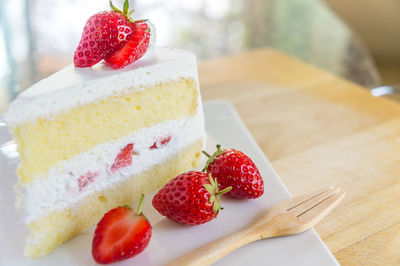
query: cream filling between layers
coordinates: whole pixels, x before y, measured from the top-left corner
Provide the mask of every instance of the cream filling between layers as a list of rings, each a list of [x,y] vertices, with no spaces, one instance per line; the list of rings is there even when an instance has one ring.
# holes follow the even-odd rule
[[[26,216],[27,223],[40,218],[50,211],[66,209],[71,207],[89,194],[106,189],[126,178],[139,173],[156,165],[164,163],[169,158],[196,141],[205,136],[203,111],[200,103],[196,116],[184,119],[167,121],[138,131],[124,138],[98,145],[90,151],[80,154],[69,160],[64,161],[51,168],[47,173],[21,188],[24,195],[22,208]],[[133,142],[132,164],[113,173],[111,169],[116,157],[124,147]],[[162,144],[162,140],[169,136],[171,137],[168,143]],[[156,141],[158,148],[149,149]]]

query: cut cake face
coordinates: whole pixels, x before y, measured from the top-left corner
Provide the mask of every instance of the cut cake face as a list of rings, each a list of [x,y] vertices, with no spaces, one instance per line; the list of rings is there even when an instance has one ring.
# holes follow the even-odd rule
[[[45,254],[76,234],[96,224],[105,212],[117,206],[129,204],[139,199],[141,193],[148,193],[161,186],[175,176],[198,165],[204,140],[204,122],[195,55],[186,51],[169,48],[156,48],[153,55],[121,70],[114,70],[101,63],[92,68],[80,69],[69,66],[34,85],[23,93],[11,104],[4,117],[18,145],[20,163],[17,173],[19,178],[17,189],[22,198],[21,207],[30,231],[24,255],[35,257]]]

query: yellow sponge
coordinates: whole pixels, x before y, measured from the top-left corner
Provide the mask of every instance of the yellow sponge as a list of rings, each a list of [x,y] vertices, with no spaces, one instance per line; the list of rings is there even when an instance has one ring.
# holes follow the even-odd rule
[[[143,91],[135,91],[131,88],[127,88],[123,94],[115,95],[103,100],[72,109],[65,113],[59,115],[51,120],[39,119],[33,123],[28,123],[14,129],[13,135],[17,143],[20,156],[20,163],[17,173],[22,185],[33,181],[41,173],[47,172],[53,165],[61,161],[69,159],[76,155],[89,150],[99,144],[118,139],[140,129],[171,119],[181,119],[187,116],[192,116],[196,113],[198,97],[196,80],[190,78],[186,79],[182,79],[165,83],[160,83]]]
[[[184,171],[197,167],[200,161],[200,152],[204,141],[200,139],[164,163],[156,166],[141,173],[130,177],[109,189],[91,194],[84,199],[76,208],[67,209],[55,211],[49,214],[44,217],[29,224],[30,233],[25,250],[25,255],[29,257],[37,257],[47,253],[76,234],[91,227],[96,224],[107,211],[115,207],[123,205],[128,205],[139,199],[141,193],[147,193],[162,186],[171,179]]]

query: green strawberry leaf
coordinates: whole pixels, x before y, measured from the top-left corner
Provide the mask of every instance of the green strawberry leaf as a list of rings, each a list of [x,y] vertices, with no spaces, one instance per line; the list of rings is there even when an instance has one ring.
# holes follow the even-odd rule
[[[211,174],[209,174],[209,178],[211,185],[215,188],[216,187],[216,183],[214,179],[215,178],[212,178]]]
[[[214,201],[215,203],[216,198],[217,197],[213,194],[212,194],[209,200],[209,202],[213,203]]]
[[[123,13],[126,17],[129,11],[129,0],[125,0],[124,2],[123,9]]]
[[[221,148],[221,145],[217,144],[216,146],[217,150],[211,155],[210,156],[207,152],[203,151],[201,152],[204,154],[208,157],[206,164],[202,170],[202,172],[205,172],[208,168],[211,163],[213,163],[216,157],[217,156],[223,153],[224,153],[224,149]]]
[[[209,180],[210,184],[205,184],[203,185],[206,189],[211,195],[208,202],[213,203],[213,209],[214,213],[218,214],[219,210],[221,210],[221,204],[220,200],[218,196],[227,192],[231,190],[232,188],[233,187],[228,187],[220,191],[219,190],[218,183],[216,179],[211,176],[213,175],[209,174]]]
[[[210,184],[204,184],[204,186],[209,193],[214,194],[214,190],[212,185]]]
[[[109,0],[110,8],[114,11],[120,13],[122,13],[122,11],[115,7],[112,2],[113,1]]]
[[[215,201],[213,205],[213,209],[214,213],[218,213],[221,208],[220,201],[218,200],[219,201]]]

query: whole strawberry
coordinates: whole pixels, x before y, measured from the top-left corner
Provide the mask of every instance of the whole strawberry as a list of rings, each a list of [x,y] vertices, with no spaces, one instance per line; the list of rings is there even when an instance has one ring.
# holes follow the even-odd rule
[[[263,195],[264,191],[264,182],[256,166],[250,158],[242,152],[234,149],[221,149],[221,145],[217,145],[217,150],[214,154],[210,155],[205,152],[202,152],[209,158],[203,170],[212,175],[218,182],[220,190],[230,186],[233,188],[225,194],[235,198],[248,199],[257,198]]]
[[[142,252],[147,246],[150,240],[152,234],[151,225],[141,211],[144,195],[142,194],[136,214],[129,206],[117,207],[107,212],[97,225],[92,244],[92,254],[94,259],[97,263],[106,264],[130,258]]]
[[[205,223],[215,218],[218,214],[221,208],[220,200],[218,196],[230,190],[229,187],[221,191],[218,190],[218,185],[215,180],[209,175],[205,173],[196,171],[191,171],[179,175],[170,181],[161,189],[157,193],[154,197],[152,203],[155,209],[162,215],[167,217],[172,220],[185,225],[197,225]]]

